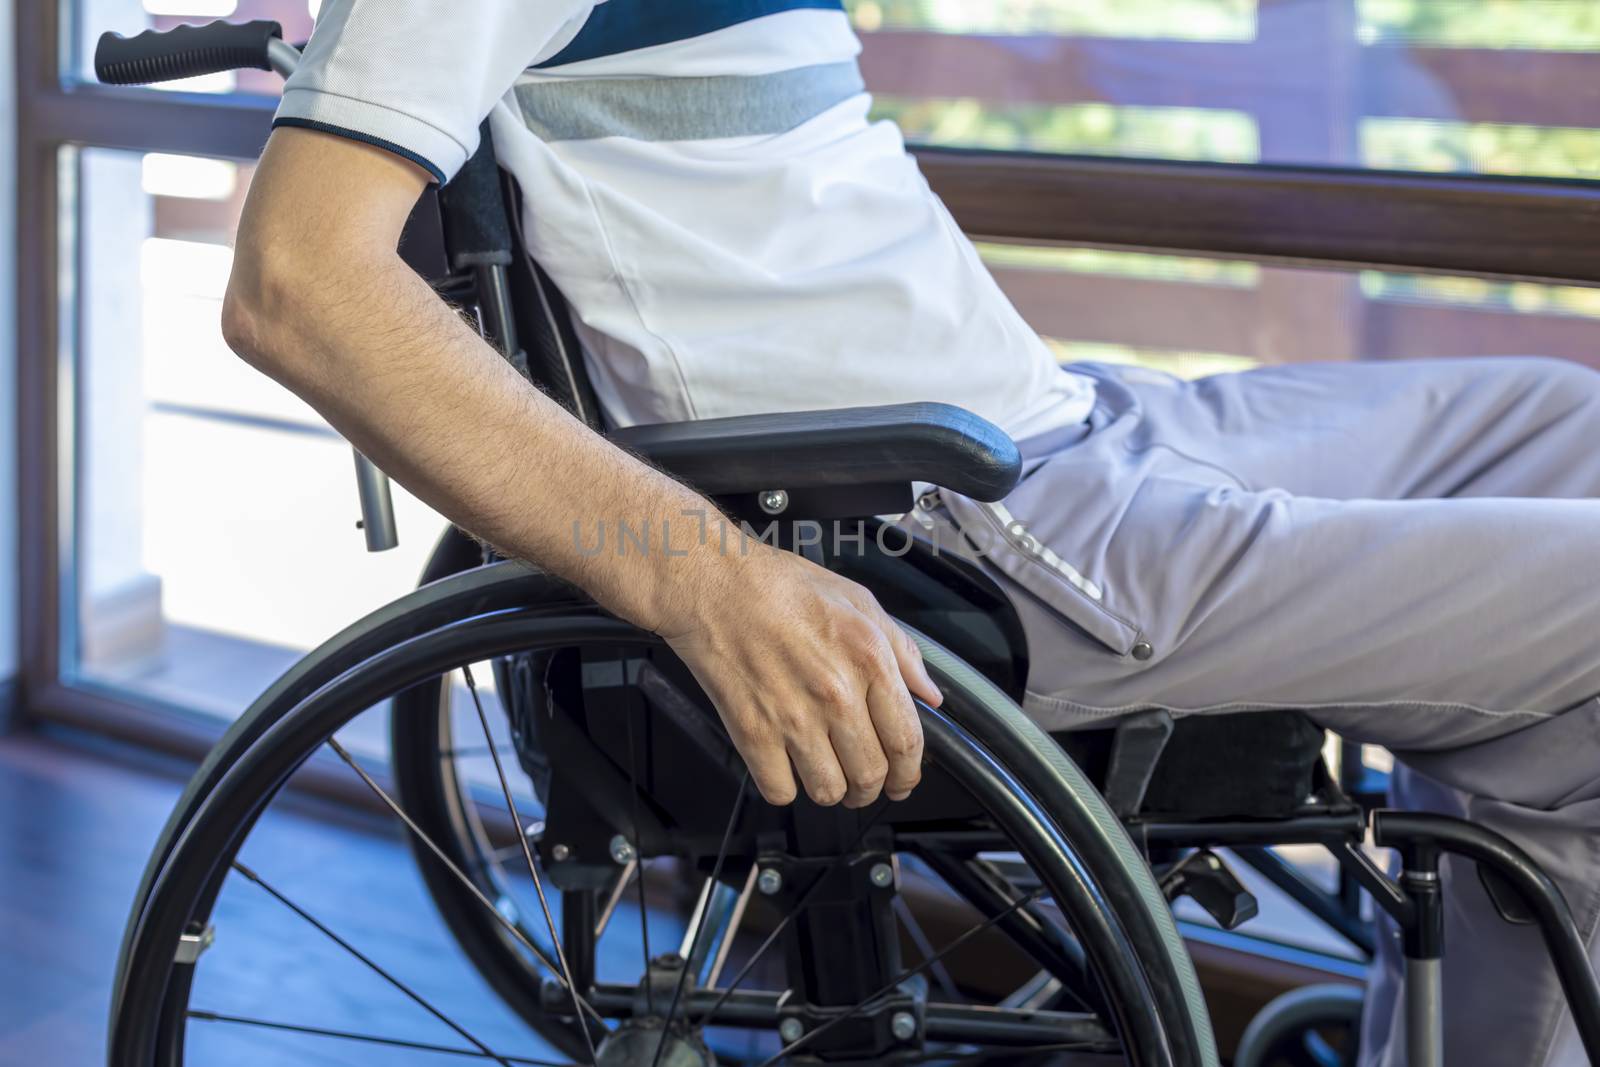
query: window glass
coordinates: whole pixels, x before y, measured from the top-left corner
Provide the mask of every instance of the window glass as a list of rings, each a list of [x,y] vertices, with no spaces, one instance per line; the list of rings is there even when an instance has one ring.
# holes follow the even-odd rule
[[[1246,163],[1263,162],[1518,175],[1593,177],[1599,164],[1600,4],[1589,0],[1183,0],[846,0],[865,45],[863,64],[880,116],[900,122],[911,140],[926,145]],[[220,19],[277,19],[292,42],[307,38],[320,0],[76,0],[65,19],[69,77],[92,79],[93,43],[104,29],[128,33]],[[269,72],[239,70],[161,86],[189,92],[278,94],[282,82]]]
[[[1266,364],[1326,360],[1422,358],[1519,354],[1557,356],[1600,368],[1600,289],[1448,276],[1402,274],[1367,270],[1309,270],[1236,261],[1050,246],[983,242],[978,249],[1006,294],[1063,361],[1137,363],[1191,378]]]
[[[1168,0],[1144,3],[1066,0],[850,0],[850,13],[864,40],[863,66],[880,115],[900,122],[911,140],[930,145],[1161,158],[1581,177],[1594,177],[1600,152],[1595,86],[1600,83],[1600,5],[1591,0]]]
[[[63,661],[71,679],[207,715],[232,718],[298,656],[367,612],[411,589],[444,522],[398,486],[394,487],[401,547],[382,554],[367,554],[358,516],[351,449],[313,410],[228,351],[219,332],[220,303],[231,263],[230,244],[251,168],[222,160],[91,149],[65,153],[64,223],[77,233],[76,304],[64,310],[76,391],[73,436],[76,481],[73,550],[62,596],[71,619]]]

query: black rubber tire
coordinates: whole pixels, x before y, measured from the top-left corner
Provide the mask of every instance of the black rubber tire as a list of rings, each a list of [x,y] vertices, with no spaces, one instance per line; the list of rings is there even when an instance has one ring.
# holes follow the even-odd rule
[[[568,587],[531,567],[507,562],[494,571],[484,567],[451,576],[451,582],[433,581],[355,622],[298,661],[255,700],[215,744],[185,786],[155,842],[131,904],[115,967],[110,1005],[113,1018],[120,1005],[131,937],[144,911],[151,889],[189,821],[235,759],[249,748],[282,713],[336,677],[355,658],[370,655],[429,630],[440,619],[461,617],[465,613],[499,610],[563,596]],[[513,580],[504,568],[514,568],[516,576]]]
[[[233,854],[282,780],[354,711],[368,706],[381,682],[389,696],[447,667],[534,645],[531,636],[558,623],[569,642],[649,639],[601,618],[548,617],[548,609],[507,612],[505,606],[564,600],[562,587],[527,567],[499,563],[434,584],[371,616],[307,658],[251,709],[196,777],[151,864],[119,974],[120,993],[114,1006],[111,1055],[113,1067],[182,1062],[182,1012],[189,969],[173,964],[170,947],[187,922],[206,918]],[[1209,1067],[1218,1061],[1204,1009],[1187,995],[1194,975],[1159,891],[1118,824],[1064,755],[1003,696],[930,642],[924,652],[948,696],[944,713],[924,713],[931,740],[946,734],[945,755],[976,767],[993,804],[1010,808],[1019,837],[1048,852],[1030,857],[1059,900],[1093,903],[1122,959],[1109,961],[1138,975],[1138,992],[1124,998],[1126,1011],[1142,1022],[1131,1031],[1119,1025],[1143,1062]],[[301,696],[315,679],[332,677],[309,699]],[[1157,911],[1145,913],[1153,893]]]

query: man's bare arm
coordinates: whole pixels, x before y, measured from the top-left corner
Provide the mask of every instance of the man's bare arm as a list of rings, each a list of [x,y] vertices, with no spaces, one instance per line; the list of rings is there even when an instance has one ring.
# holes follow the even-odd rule
[[[254,177],[239,232],[222,320],[229,345],[247,360],[303,397],[379,466],[451,520],[511,555],[531,560],[582,588],[613,613],[665,637],[707,688],[766,798],[782,804],[796,795],[791,763],[813,800],[863,805],[885,788],[893,798],[905,795],[920,777],[921,733],[907,689],[934,703],[940,699],[913,645],[862,588],[791,555],[760,546],[724,551],[717,531],[703,539],[697,515],[721,521],[705,498],[605,441],[529,384],[399,259],[396,248],[403,223],[428,178],[418,167],[380,149],[306,130],[280,129],[273,134]],[[650,551],[585,553],[598,521],[613,534],[622,521],[654,532]],[[672,529],[673,554],[661,550],[661,530]]]

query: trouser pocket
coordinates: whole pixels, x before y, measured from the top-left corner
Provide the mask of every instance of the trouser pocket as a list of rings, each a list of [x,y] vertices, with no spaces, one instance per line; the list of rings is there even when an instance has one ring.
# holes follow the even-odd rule
[[[1105,605],[1105,591],[1089,576],[1038,537],[1002,503],[981,503],[941,489],[937,494],[937,504],[942,506],[973,555],[1019,590],[1116,655],[1149,658],[1150,646],[1141,640],[1141,629],[1135,622],[1116,613]]]

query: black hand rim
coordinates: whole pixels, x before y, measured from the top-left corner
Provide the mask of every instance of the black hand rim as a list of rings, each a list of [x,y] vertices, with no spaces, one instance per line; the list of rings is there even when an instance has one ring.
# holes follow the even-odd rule
[[[454,666],[508,652],[585,643],[637,643],[650,637],[595,613],[552,615],[549,609],[527,609],[470,618],[416,638],[357,665],[262,731],[241,757],[215,774],[215,787],[202,800],[172,852],[184,862],[169,862],[153,882],[150,902],[130,940],[130,953],[113,1030],[112,1064],[147,1063],[152,1050],[163,1050],[164,1062],[181,1062],[183,1017],[188,972],[152,946],[172,945],[187,922],[207,915],[234,851],[277,786],[348,717],[392,692]],[[1146,977],[1148,953],[1137,953],[1048,818],[1021,782],[1011,781],[997,805],[1011,804],[1018,827],[1032,821],[1032,833],[1056,839],[1052,888],[1062,902],[1076,901],[1074,920],[1083,919],[1085,938],[1114,991],[1111,999],[1126,1015],[1117,1023],[1138,1063],[1201,1063],[1201,1057],[1184,1052],[1181,1032],[1188,1020],[1174,1028],[1159,1015],[1150,991],[1160,973]],[[993,759],[954,722],[948,735],[939,718],[929,720],[929,738],[955,737],[965,742],[965,757]],[[167,1011],[157,1011],[159,1000],[166,1000]],[[190,862],[208,856],[211,863]]]

